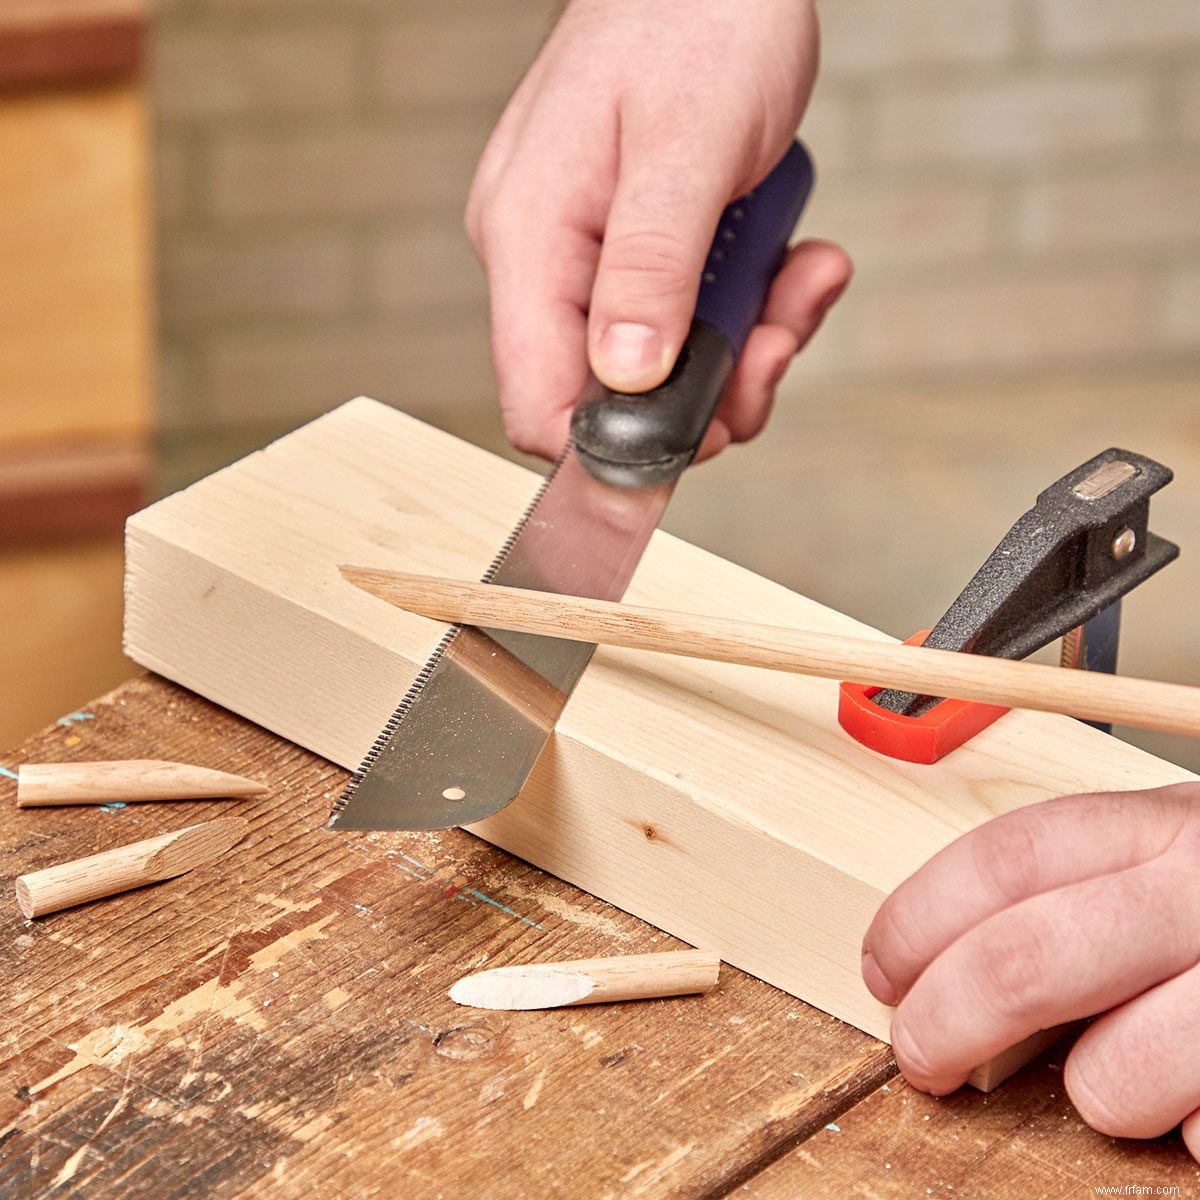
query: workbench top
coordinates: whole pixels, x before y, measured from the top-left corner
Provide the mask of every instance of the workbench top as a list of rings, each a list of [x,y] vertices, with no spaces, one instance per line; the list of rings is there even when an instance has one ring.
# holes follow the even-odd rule
[[[651,927],[459,830],[409,834],[327,833],[322,826],[347,773],[155,677],[141,677],[49,728],[2,759],[4,909],[0,964],[8,995],[0,1013],[0,1195],[113,1197],[299,1195],[507,1200],[674,1197],[1094,1196],[1097,1186],[1178,1186],[1180,1196],[1200,1190],[1200,1172],[1177,1140],[1120,1143],[1085,1128],[1063,1095],[1059,1057],[1029,1067],[988,1097],[969,1090],[943,1101],[921,1096],[902,1084],[887,1046],[728,966],[711,995],[543,1012],[481,1012],[452,1005],[445,993],[457,977],[485,965],[668,949],[679,944]],[[30,922],[22,921],[10,889],[14,875],[233,811],[251,819],[252,834],[220,862],[163,884]],[[270,794],[255,800],[16,810],[11,776],[20,762],[139,757],[177,759],[250,775],[270,784]]]

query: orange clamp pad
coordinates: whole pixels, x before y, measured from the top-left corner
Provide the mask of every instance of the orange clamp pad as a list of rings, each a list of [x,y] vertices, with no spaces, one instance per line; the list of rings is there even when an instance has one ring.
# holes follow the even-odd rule
[[[952,698],[943,699],[923,715],[912,717],[895,713],[874,703],[871,698],[883,688],[876,686],[844,682],[840,684],[838,720],[843,729],[863,745],[880,753],[905,761],[932,764],[963,744],[1007,712],[1008,708]],[[905,640],[908,645],[922,645],[930,631],[925,629]]]

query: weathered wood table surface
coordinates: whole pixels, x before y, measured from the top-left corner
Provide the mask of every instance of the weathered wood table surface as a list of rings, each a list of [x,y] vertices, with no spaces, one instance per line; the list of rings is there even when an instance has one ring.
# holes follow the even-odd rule
[[[884,1044],[726,966],[719,989],[706,996],[531,1013],[490,1013],[455,1007],[445,993],[457,976],[485,964],[667,949],[671,938],[459,830],[422,834],[330,834],[322,827],[345,772],[159,679],[136,679],[1,758],[5,890],[19,873],[233,811],[251,818],[252,835],[219,863],[160,885],[26,923],[12,901],[3,909],[0,1099],[0,1196],[173,1197],[305,1196],[464,1200],[618,1197],[1095,1196],[1098,1188],[1141,1188],[1123,1194],[1200,1194],[1200,1173],[1177,1141],[1118,1143],[1082,1127],[1063,1094],[1058,1061],[1035,1063],[988,1097],[969,1090],[938,1102],[905,1087]],[[180,759],[251,775],[271,784],[268,796],[254,800],[15,810],[11,778],[20,762],[125,757]]]

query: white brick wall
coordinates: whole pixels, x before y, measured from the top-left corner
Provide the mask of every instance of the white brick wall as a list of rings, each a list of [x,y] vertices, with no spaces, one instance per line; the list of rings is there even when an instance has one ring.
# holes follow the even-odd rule
[[[1017,200],[1017,226],[1022,247],[1034,250],[1070,249],[1118,252],[1133,247],[1176,249],[1200,248],[1200,173],[1194,164],[1182,162],[1146,168],[1117,167],[1060,179],[1038,181],[1027,186]]]
[[[385,24],[373,49],[373,82],[380,99],[397,106],[451,106],[483,101],[503,102],[512,91],[552,25],[546,13],[509,3],[502,6],[506,11],[464,11],[447,4],[445,12],[418,17],[405,17]]]
[[[943,368],[1019,367],[1032,362],[1055,365],[1083,360],[1105,364],[1139,349],[1146,342],[1151,296],[1147,279],[1138,269],[1090,271],[1009,271],[995,278],[968,275],[936,284],[906,283],[872,289],[862,303],[861,365],[877,372],[927,370],[934,373]]]
[[[350,219],[410,209],[460,209],[486,136],[482,128],[406,129],[376,118],[369,122],[346,124],[322,120],[295,132],[235,130],[218,134],[212,149],[212,204],[215,215],[224,218],[323,216]]]
[[[430,421],[455,421],[480,412],[490,402],[485,321],[460,319],[427,321],[399,329],[395,323],[369,318],[351,324],[329,323],[317,338],[304,329],[235,329],[214,340],[205,362],[213,402],[210,417],[231,424],[270,421],[298,424],[341,403],[356,391],[397,405],[416,416]],[[343,381],[339,392],[331,394],[330,380]]]
[[[1018,44],[1018,6],[1011,0],[838,0],[821,8],[823,59],[828,76],[856,75],[871,81],[883,73],[906,69],[955,64],[973,65],[1006,59],[1015,52]]]
[[[356,47],[352,28],[282,29],[232,31],[211,30],[185,31],[160,38],[158,62],[160,114],[168,120],[312,113],[329,114],[348,110],[355,92]]]
[[[875,153],[879,161],[890,165],[946,163],[970,167],[997,165],[1025,167],[1093,153],[1125,151],[1152,137],[1155,89],[1153,80],[1124,71],[1077,77],[1045,70],[1036,75],[956,83],[925,83],[881,92],[876,101]]]
[[[1165,296],[1165,332],[1169,341],[1190,349],[1200,342],[1200,263],[1178,269],[1169,276]],[[1200,398],[1196,405],[1200,411]]]
[[[1052,54],[1088,53],[1161,52],[1170,53],[1189,48],[1193,51],[1200,47],[1200,6],[1193,0],[1150,0],[1144,3],[1130,3],[1126,0],[1038,0],[1037,16],[1038,32],[1047,51]]]
[[[1001,206],[994,188],[984,182],[960,181],[945,182],[899,179],[886,189],[835,176],[823,178],[815,191],[807,221],[813,229],[852,248],[855,256],[881,270],[898,266],[911,273],[916,267],[985,257],[994,244]]]
[[[1200,145],[1200,68],[1193,68],[1181,84],[1179,96],[1172,106],[1171,116],[1177,119],[1182,137],[1194,144]]]
[[[401,310],[414,313],[427,309],[483,308],[487,295],[483,272],[459,224],[434,225],[427,222],[408,221],[379,232],[370,239],[366,251],[369,302],[384,311]]]
[[[181,235],[168,241],[162,248],[161,281],[162,318],[169,324],[199,326],[209,322],[238,321],[248,317],[297,316],[328,317],[348,312],[354,302],[353,241],[345,231],[324,229],[246,240],[226,240],[214,246],[209,239]]]
[[[1099,375],[1113,368],[1150,372],[1200,361],[1200,0],[824,0],[823,78],[803,129],[818,162],[818,189],[803,230],[843,241],[857,261],[856,282],[784,390],[793,403],[835,403],[838,392],[961,381],[965,395],[984,382]],[[559,0],[164,0],[158,28],[157,72],[164,421],[169,427],[290,425],[357,392],[373,392],[457,428],[469,416],[495,420],[486,348],[486,289],[459,223],[473,164],[507,95],[544,38]]]

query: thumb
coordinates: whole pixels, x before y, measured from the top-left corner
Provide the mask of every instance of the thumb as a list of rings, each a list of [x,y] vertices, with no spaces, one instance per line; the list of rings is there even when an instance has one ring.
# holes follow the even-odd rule
[[[595,375],[608,387],[625,392],[641,392],[657,386],[669,375],[688,331],[697,296],[701,272],[723,208],[729,197],[725,180],[703,189],[679,184],[699,174],[692,163],[670,170],[656,154],[621,174],[610,209],[591,297],[588,325],[589,358]]]

